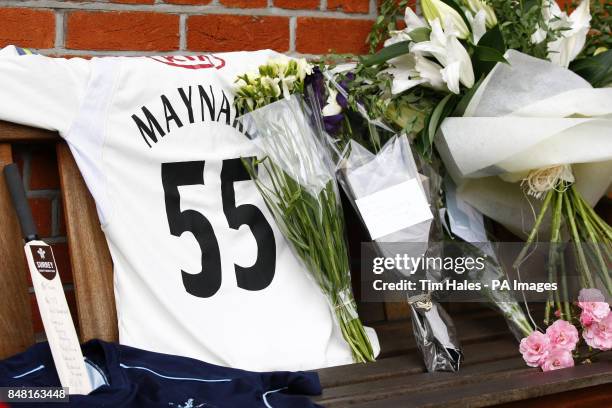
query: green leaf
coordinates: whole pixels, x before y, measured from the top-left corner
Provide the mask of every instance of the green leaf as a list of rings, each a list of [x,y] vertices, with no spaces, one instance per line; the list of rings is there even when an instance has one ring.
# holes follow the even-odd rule
[[[395,57],[409,53],[409,47],[410,41],[402,41],[389,46],[382,49],[375,54],[367,57],[363,59],[363,65],[367,67],[381,64]]]
[[[431,29],[427,27],[419,27],[409,32],[408,34],[413,41],[418,43],[419,42],[427,41],[430,39]]]
[[[470,102],[477,90],[484,80],[485,76],[482,76],[475,84],[472,88],[468,90],[465,94],[458,102],[453,112],[452,116],[463,116]]]
[[[475,76],[478,77],[487,75],[493,68],[499,62],[507,63],[507,61],[504,57],[503,53],[493,48],[488,47],[479,45],[474,48],[474,52],[472,57]]]
[[[612,83],[612,50],[608,50],[596,56],[593,56],[576,60],[571,63],[569,68],[574,72],[584,78],[594,87],[603,87],[611,83]]]
[[[431,113],[427,120],[423,132],[425,132],[425,140],[428,145],[424,147],[428,150],[432,145],[437,132],[443,120],[453,112],[458,101],[457,95],[453,94],[449,94],[441,100]]]
[[[481,45],[475,47],[474,52],[474,56],[478,61],[491,62],[496,62],[494,63],[500,62],[507,63],[503,53],[493,48],[485,46],[479,46]]]
[[[503,55],[507,50],[499,24],[491,29],[487,30],[485,34],[480,38],[478,45],[494,49],[498,51]]]

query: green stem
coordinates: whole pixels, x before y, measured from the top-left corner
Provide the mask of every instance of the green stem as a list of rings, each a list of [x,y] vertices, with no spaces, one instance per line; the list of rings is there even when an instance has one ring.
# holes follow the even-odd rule
[[[573,318],[572,316],[571,309],[568,292],[567,274],[566,271],[565,264],[563,261],[560,263],[561,273],[561,287],[563,299],[564,312],[565,316],[564,316],[566,320],[571,322]]]
[[[550,190],[546,195],[539,213],[536,219],[533,227],[521,251],[516,259],[513,264],[513,268],[516,269],[518,268],[525,257],[529,248],[535,239],[540,226],[543,220],[549,205],[553,196],[554,191]]]
[[[577,199],[575,193],[574,198],[575,204],[584,226],[589,239],[593,246],[595,259],[602,279],[609,293],[612,293],[612,281],[606,263],[603,258],[599,245],[605,240],[605,237],[598,239],[594,228],[590,221],[588,213],[585,209],[581,200]]]
[[[564,195],[566,214],[570,229],[570,233],[574,242],[575,251],[576,251],[581,272],[585,287],[592,288],[594,287],[594,285],[582,246],[580,236],[579,236],[573,212],[573,208],[569,197]]]
[[[591,217],[602,231],[608,240],[612,240],[612,227],[604,221],[586,201],[572,185],[571,191],[576,201],[580,203],[586,210],[589,213]]]
[[[551,234],[549,250],[548,269],[548,280],[551,284],[556,281],[557,254],[558,250],[558,244],[560,241],[560,231],[562,204],[563,200],[562,195],[564,193],[551,190],[552,194],[551,205],[552,205],[551,224]],[[552,304],[556,301],[560,311],[560,303],[557,291],[549,290],[548,299],[546,303],[545,316],[545,324],[550,324],[550,315]]]

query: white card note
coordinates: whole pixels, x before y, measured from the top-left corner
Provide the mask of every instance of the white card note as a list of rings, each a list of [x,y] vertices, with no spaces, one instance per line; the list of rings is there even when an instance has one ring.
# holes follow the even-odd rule
[[[369,232],[373,240],[375,240],[395,232],[418,224],[433,218],[428,202],[416,179],[412,179],[363,197],[356,200],[357,206]]]
[[[59,276],[51,247],[41,241],[31,241],[25,245],[25,251],[42,320],[53,358],[60,381],[63,387],[67,387],[69,394],[76,394],[87,395],[93,390],[87,373],[82,353],[74,324],[72,320],[61,281]]]

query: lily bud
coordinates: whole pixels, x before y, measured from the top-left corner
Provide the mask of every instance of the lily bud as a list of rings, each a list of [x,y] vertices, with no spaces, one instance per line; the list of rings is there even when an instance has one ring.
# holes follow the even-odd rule
[[[467,39],[470,35],[470,31],[466,23],[458,12],[451,7],[440,0],[421,0],[421,6],[423,14],[430,25],[437,19],[441,22],[444,31],[449,32],[461,39]]]
[[[472,13],[476,14],[483,9],[486,15],[486,25],[488,29],[492,28],[498,24],[498,20],[492,7],[488,5],[485,1],[481,0],[463,0],[464,3]]]
[[[608,48],[607,48],[603,46],[599,47],[594,51],[593,56],[596,56],[605,52],[608,51]]]

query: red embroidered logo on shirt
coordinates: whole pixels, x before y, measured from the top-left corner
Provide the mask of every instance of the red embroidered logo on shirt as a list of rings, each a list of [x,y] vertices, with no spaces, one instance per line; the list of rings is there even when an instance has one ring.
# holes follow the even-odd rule
[[[183,56],[154,56],[148,57],[154,60],[168,65],[190,69],[198,69],[213,68],[220,69],[225,66],[225,60],[211,54],[212,55]]]

